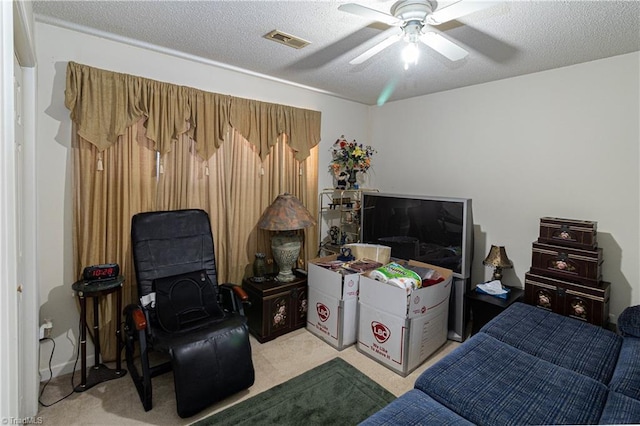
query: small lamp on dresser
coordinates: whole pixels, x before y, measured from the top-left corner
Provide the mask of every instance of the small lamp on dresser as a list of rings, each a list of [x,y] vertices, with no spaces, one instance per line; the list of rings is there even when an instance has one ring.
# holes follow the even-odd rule
[[[491,266],[495,269],[492,276],[492,280],[502,280],[502,269],[507,269],[513,267],[513,263],[507,256],[506,251],[504,246],[500,246],[492,245],[489,253],[483,261],[484,266]]]

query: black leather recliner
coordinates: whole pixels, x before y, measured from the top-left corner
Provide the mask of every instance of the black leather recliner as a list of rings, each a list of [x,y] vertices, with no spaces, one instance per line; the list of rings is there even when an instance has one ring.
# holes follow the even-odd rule
[[[195,209],[141,213],[132,218],[132,247],[136,278],[141,304],[127,306],[124,311],[124,334],[127,365],[146,412],[152,408],[152,394],[151,377],[173,370],[177,410],[180,417],[189,417],[218,401],[254,384],[254,375],[248,331],[243,311],[243,303],[248,303],[248,298],[240,286],[228,284],[218,285],[213,240],[208,214],[204,211]],[[150,350],[168,354],[169,360],[152,366],[149,359]],[[134,362],[136,341],[139,348],[141,375]]]

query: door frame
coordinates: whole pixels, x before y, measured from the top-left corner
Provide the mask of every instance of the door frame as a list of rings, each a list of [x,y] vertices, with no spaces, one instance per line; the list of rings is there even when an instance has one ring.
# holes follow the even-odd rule
[[[39,381],[38,370],[39,337],[38,330],[38,313],[39,289],[36,267],[37,263],[35,247],[36,227],[35,143],[36,125],[35,120],[36,98],[35,46],[33,40],[33,15],[29,1],[1,2],[0,3],[0,88],[0,127],[1,131],[0,148],[0,284],[0,339],[3,343],[0,349],[0,418],[24,419],[37,414]],[[21,118],[23,125],[23,164],[16,164],[15,124],[14,63],[16,57],[22,72]],[[18,210],[24,213],[21,219],[21,233],[16,232]],[[23,191],[18,200],[18,179],[16,173],[20,173]],[[19,255],[24,261],[19,263]]]

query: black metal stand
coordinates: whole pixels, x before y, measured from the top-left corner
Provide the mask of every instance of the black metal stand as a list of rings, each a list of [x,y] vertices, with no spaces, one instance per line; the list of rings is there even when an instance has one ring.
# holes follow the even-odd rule
[[[74,283],[72,287],[79,299],[81,308],[81,334],[80,338],[81,352],[81,384],[74,388],[74,392],[84,392],[99,383],[122,377],[128,372],[121,368],[121,358],[122,342],[120,334],[120,327],[116,326],[116,339],[117,343],[116,364],[115,370],[108,367],[100,362],[99,316],[98,312],[99,308],[99,297],[116,291],[117,309],[116,320],[118,320],[122,307],[122,298],[121,291],[124,281],[124,277],[120,276],[114,279],[88,283],[82,280]],[[86,353],[86,336],[87,332],[86,309],[86,300],[87,296],[93,298],[93,313],[94,319],[93,324],[94,348],[95,364],[89,371],[87,376]]]

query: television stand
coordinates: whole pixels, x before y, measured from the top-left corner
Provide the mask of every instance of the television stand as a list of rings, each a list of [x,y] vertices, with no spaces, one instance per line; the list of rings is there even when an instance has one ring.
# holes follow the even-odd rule
[[[469,307],[466,301],[465,295],[470,289],[470,279],[466,279],[458,278],[454,276],[453,279],[452,293],[450,298],[449,315],[449,324],[448,339],[459,342],[463,342],[468,336],[468,331]]]

